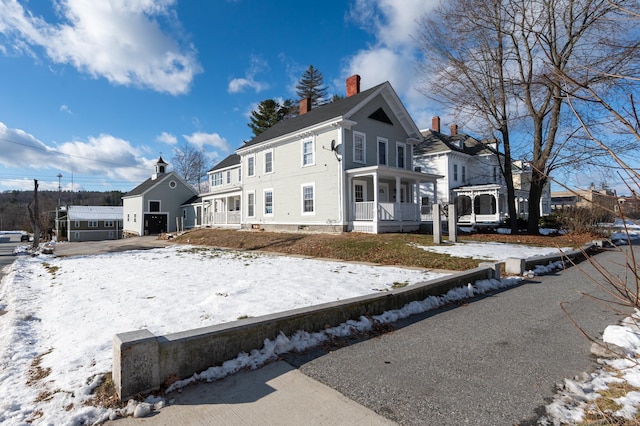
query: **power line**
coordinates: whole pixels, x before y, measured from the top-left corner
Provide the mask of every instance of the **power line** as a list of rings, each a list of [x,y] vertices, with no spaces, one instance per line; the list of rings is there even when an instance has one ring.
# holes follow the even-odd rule
[[[114,165],[120,167],[134,168],[135,169],[146,170],[146,167],[126,165],[124,164],[108,161],[95,159],[71,154],[64,153],[57,151],[51,151],[40,147],[34,146],[0,137],[0,141],[2,141],[38,151],[44,152],[50,155],[81,159],[109,165]]]

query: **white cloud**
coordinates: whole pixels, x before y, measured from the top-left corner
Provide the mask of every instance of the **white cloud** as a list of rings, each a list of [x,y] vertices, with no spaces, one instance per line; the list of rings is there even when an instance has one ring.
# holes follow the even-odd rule
[[[167,132],[162,132],[161,134],[156,137],[156,141],[164,143],[170,145],[175,145],[177,142],[177,137],[174,135]]]
[[[362,78],[362,89],[364,90],[385,81],[389,81],[403,101],[419,128],[429,127],[431,117],[440,113],[431,109],[425,97],[416,90],[420,84],[420,78],[416,70],[416,63],[419,53],[412,36],[417,31],[419,18],[435,8],[440,1],[434,0],[355,0],[347,18],[359,25],[365,30],[373,32],[377,41],[369,48],[358,51],[348,59],[342,72],[343,78],[358,73]]]
[[[130,142],[107,134],[102,134],[96,137],[90,137],[85,141],[79,140],[61,143],[55,146],[48,146],[30,134],[18,129],[8,128],[5,124],[0,122],[0,148],[4,154],[0,158],[0,164],[7,169],[22,170],[30,168],[35,171],[50,170],[61,171],[65,174],[89,175],[93,178],[104,178],[105,184],[109,181],[138,183],[149,177],[156,159],[145,159],[139,149],[132,146]],[[9,187],[13,188],[24,187],[21,184]],[[0,186],[6,186],[4,179]]]
[[[233,78],[229,83],[227,91],[230,93],[241,93],[247,88],[251,88],[257,93],[267,89],[270,86],[266,83],[257,81],[255,77],[259,73],[269,68],[268,64],[265,60],[258,56],[253,55],[250,59],[250,67],[246,72],[244,77],[237,78]]]
[[[190,143],[196,146],[201,149],[203,149],[207,146],[222,150],[226,152],[229,151],[229,145],[226,139],[215,133],[194,132],[190,135],[183,135],[184,138]]]
[[[201,69],[194,46],[181,46],[175,38],[163,31],[160,22],[177,23],[173,0],[107,0],[92,2],[81,0],[60,0],[56,5],[58,14],[64,19],[59,22],[49,22],[37,17],[15,0],[0,0],[2,11],[0,15],[0,31],[10,38],[14,50],[34,57],[33,47],[43,48],[49,58],[56,63],[69,64],[95,78],[104,77],[113,84],[147,88],[176,95],[188,92],[194,77]]]
[[[69,115],[73,115],[73,113],[68,106],[63,104],[62,106],[61,104],[60,110],[61,112],[65,112],[69,114]]]

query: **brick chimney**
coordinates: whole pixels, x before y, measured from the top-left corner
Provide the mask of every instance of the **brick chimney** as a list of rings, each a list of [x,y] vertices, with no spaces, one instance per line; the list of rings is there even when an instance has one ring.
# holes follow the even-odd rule
[[[432,118],[432,124],[431,129],[434,131],[439,133],[440,131],[440,118],[439,116],[435,116],[433,117]]]
[[[302,115],[308,112],[312,109],[312,105],[311,98],[305,98],[300,101],[300,103],[299,114]]]
[[[359,75],[356,74],[351,76],[346,79],[346,96],[349,97],[356,94],[360,93],[360,81],[361,79]]]
[[[451,124],[450,127],[450,135],[452,136],[456,136],[458,133],[458,125],[456,124]]]

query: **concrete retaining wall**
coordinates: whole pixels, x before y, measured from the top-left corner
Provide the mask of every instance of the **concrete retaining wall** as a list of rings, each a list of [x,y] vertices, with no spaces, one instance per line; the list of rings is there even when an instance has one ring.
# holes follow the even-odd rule
[[[117,334],[113,337],[113,380],[120,399],[127,399],[135,395],[157,390],[168,381],[185,378],[236,357],[238,353],[262,348],[265,339],[275,339],[280,332],[290,336],[299,330],[314,332],[338,325],[352,319],[356,320],[363,316],[374,316],[389,310],[398,309],[411,302],[423,300],[429,296],[439,296],[454,288],[463,286],[482,279],[499,278],[502,264],[484,264],[478,268],[383,293],[378,293],[315,306],[288,311],[160,336],[156,336],[147,330],[141,330]],[[559,255],[531,258],[519,262],[526,270],[569,257],[578,261],[583,257],[583,251],[579,250]],[[593,245],[583,247],[584,251],[591,251]]]
[[[290,336],[299,330],[314,332],[338,325],[352,319],[356,320],[363,316],[374,316],[389,310],[398,309],[413,301],[423,300],[429,296],[439,296],[454,288],[495,276],[495,267],[486,266],[379,294],[379,293],[298,309],[160,336],[154,336],[148,329],[116,334],[113,339],[113,380],[120,399],[127,399],[135,395],[159,389],[161,385],[169,380],[182,379],[236,357],[238,353],[262,348],[265,339],[275,339],[280,332]]]

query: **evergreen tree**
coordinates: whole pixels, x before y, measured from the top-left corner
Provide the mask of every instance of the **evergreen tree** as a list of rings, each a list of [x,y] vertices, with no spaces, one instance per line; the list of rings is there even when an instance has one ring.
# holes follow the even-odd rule
[[[276,101],[272,99],[267,99],[259,102],[257,110],[252,111],[249,124],[248,125],[252,130],[255,136],[257,136],[283,119],[291,117],[293,113],[292,112],[293,104],[291,100],[287,100],[281,105]]]
[[[327,87],[324,86],[322,73],[311,65],[303,74],[299,82],[296,86],[296,93],[302,101],[302,99],[310,98],[312,103],[312,107],[316,107],[321,105],[327,101]]]

